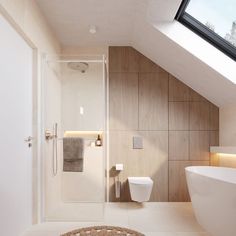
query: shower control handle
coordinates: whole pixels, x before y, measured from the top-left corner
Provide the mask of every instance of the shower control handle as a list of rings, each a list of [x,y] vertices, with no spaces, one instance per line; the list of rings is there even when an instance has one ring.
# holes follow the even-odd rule
[[[45,139],[47,140],[56,139],[58,136],[58,125],[56,122],[53,127],[53,131],[47,130],[45,130]]]
[[[54,138],[57,138],[58,136],[58,124],[56,122],[54,125]]]
[[[55,138],[54,137],[54,136],[50,130],[45,130],[45,139],[48,140]]]

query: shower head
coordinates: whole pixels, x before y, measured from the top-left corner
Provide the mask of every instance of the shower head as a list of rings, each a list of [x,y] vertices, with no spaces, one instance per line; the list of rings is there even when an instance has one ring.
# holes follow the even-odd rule
[[[85,73],[89,66],[88,63],[84,62],[68,62],[67,66],[71,69],[74,70],[82,72],[80,73]]]

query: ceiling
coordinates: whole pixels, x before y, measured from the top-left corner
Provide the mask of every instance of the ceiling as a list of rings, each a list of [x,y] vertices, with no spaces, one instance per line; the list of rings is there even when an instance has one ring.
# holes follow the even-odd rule
[[[140,11],[145,11],[147,16],[148,20],[154,23],[162,21],[173,21],[181,0],[68,0],[35,0],[43,12],[51,27],[59,40],[63,46],[93,46],[116,45],[127,45],[131,44],[133,37],[134,26],[140,16]],[[93,34],[89,33],[89,29],[91,25],[95,25],[97,28],[97,33]]]
[[[38,5],[39,5],[59,40],[63,46],[93,46],[116,45],[128,45],[131,41],[135,21],[136,9],[138,7],[137,0],[68,0],[37,0]],[[97,33],[93,34],[89,33],[89,29],[90,25],[95,25],[97,28]]]
[[[63,47],[81,47],[118,45],[130,45],[161,66],[166,70],[217,105],[224,106],[232,103],[236,103],[236,86],[228,80],[236,77],[234,70],[236,63],[231,61],[224,55],[193,33],[181,25],[177,27],[176,34],[172,26],[178,23],[173,21],[182,0],[35,0],[38,4],[55,34]],[[97,28],[97,33],[93,34],[89,33],[89,27],[94,24]],[[226,65],[230,64],[226,71],[222,66],[222,62]],[[191,37],[193,43],[186,46],[186,41],[188,42]],[[171,25],[163,31],[165,24]],[[158,24],[163,26],[156,27]],[[177,35],[182,35],[182,38]]]

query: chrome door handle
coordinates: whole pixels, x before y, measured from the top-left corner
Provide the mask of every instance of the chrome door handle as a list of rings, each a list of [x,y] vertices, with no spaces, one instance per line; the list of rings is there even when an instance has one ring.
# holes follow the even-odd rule
[[[29,136],[25,139],[23,140],[28,143],[32,141],[33,139],[33,137]]]

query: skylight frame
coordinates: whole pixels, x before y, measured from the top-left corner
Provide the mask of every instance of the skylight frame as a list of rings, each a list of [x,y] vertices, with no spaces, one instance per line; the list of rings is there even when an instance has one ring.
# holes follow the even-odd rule
[[[212,31],[192,16],[186,12],[186,9],[188,5],[191,0],[182,0],[182,2],[178,11],[175,17],[175,19],[195,33],[204,39],[212,45],[228,56],[235,61],[236,61],[236,48],[233,46],[226,40],[216,33]]]

